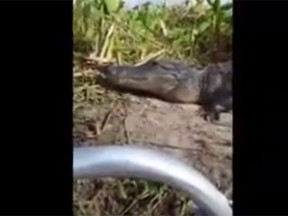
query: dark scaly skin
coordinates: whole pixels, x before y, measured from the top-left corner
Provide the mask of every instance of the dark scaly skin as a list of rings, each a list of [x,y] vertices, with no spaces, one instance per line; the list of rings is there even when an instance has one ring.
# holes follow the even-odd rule
[[[198,69],[194,66],[179,63],[164,61],[151,61],[139,66],[109,66],[97,69],[104,73],[107,81],[116,86],[124,88],[132,91],[140,91],[151,94],[169,102],[182,103],[194,103],[202,106],[202,111],[204,119],[208,120],[208,116],[211,121],[219,120],[221,112],[226,112],[232,109],[232,62],[215,65],[210,65],[201,70]]]
[[[232,66],[232,62],[228,61],[220,64],[214,64],[208,65],[206,69],[201,76],[201,91],[200,98],[202,106],[204,112],[203,116],[207,121],[209,116],[210,121],[219,120],[221,112],[228,112],[233,109],[232,81],[232,72],[233,74]]]

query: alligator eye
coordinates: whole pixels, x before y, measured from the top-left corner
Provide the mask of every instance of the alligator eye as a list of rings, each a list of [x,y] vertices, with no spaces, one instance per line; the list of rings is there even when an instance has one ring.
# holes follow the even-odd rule
[[[158,62],[157,61],[153,61],[152,59],[151,63],[153,66],[157,66],[158,64]]]

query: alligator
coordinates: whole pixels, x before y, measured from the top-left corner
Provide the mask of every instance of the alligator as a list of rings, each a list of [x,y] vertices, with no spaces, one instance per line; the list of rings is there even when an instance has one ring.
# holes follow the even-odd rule
[[[190,65],[182,63],[160,60],[151,60],[139,66],[119,65],[110,65],[96,68],[98,71],[104,74],[105,80],[114,86],[114,87],[127,90],[133,93],[133,91],[145,93],[169,102],[180,103],[190,103],[200,105],[201,107],[199,114],[207,121],[213,122],[220,120],[220,113],[224,112],[228,112],[232,110],[232,61],[230,60],[226,62],[215,64],[210,64],[203,68],[196,67],[195,65]]]

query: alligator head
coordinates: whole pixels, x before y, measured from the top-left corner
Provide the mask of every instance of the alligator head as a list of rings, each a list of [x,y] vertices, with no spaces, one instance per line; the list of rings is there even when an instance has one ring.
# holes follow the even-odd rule
[[[141,91],[147,93],[153,94],[153,95],[164,99],[171,102],[180,102],[185,103],[196,102],[198,95],[198,84],[192,82],[199,82],[196,74],[190,73],[191,71],[193,68],[187,65],[179,63],[160,61],[156,61],[152,60],[154,61],[149,61],[139,66],[108,66],[104,68],[98,70],[103,73],[108,81],[112,84],[118,87],[128,89],[134,91]]]

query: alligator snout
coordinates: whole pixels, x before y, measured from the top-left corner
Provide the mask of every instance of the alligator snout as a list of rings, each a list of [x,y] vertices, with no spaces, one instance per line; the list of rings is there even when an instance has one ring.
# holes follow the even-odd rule
[[[127,85],[124,83],[128,82],[140,80],[143,81],[144,78],[145,80],[145,76],[141,76],[141,74],[136,71],[134,67],[128,66],[116,66],[112,65],[104,68],[99,68],[99,71],[105,75],[106,80],[116,85]]]
[[[108,78],[111,79],[116,77],[120,77],[125,71],[125,67],[123,66],[119,66],[109,65],[107,66],[97,67],[97,70],[103,74]]]

